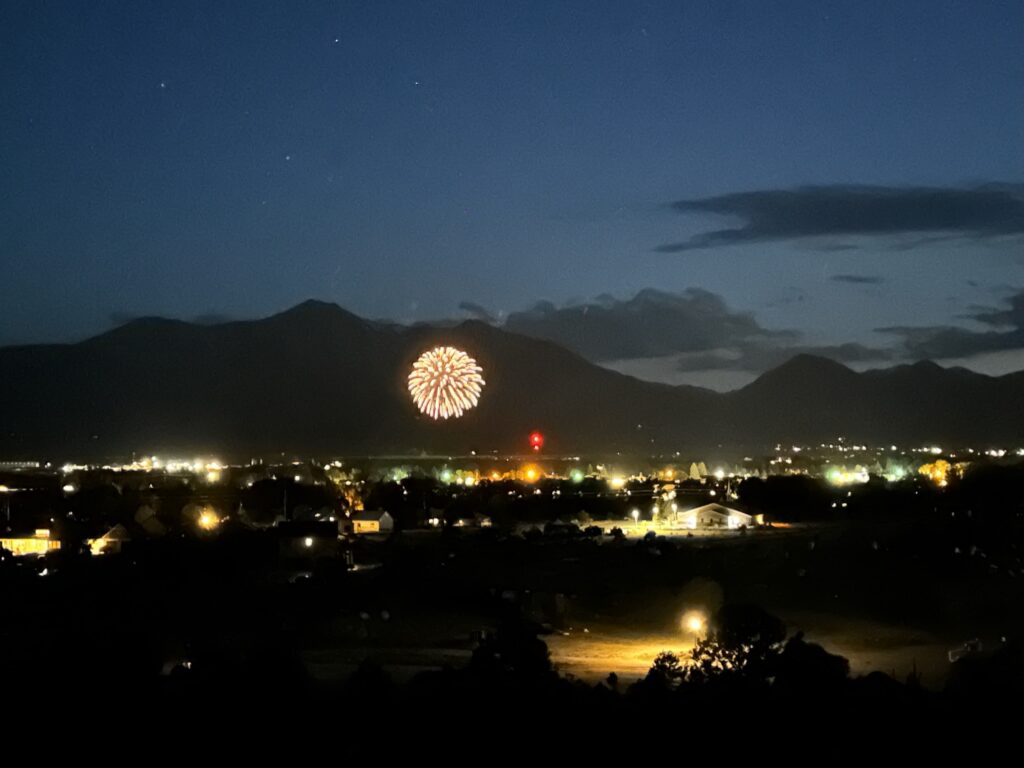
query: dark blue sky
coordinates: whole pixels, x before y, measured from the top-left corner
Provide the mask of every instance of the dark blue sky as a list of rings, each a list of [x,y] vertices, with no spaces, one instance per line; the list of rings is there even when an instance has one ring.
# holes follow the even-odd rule
[[[953,200],[945,223],[923,226],[901,201],[908,188],[963,190],[1024,180],[1024,2],[653,2],[495,3],[8,2],[0,10],[0,250],[6,268],[0,284],[0,342],[75,339],[108,328],[113,318],[139,314],[260,316],[312,297],[333,300],[363,315],[413,321],[455,315],[462,300],[507,313],[548,298],[557,304],[609,293],[624,299],[643,288],[708,290],[769,328],[798,330],[806,343],[869,342],[878,326],[941,326],[979,304],[997,307],[1024,284],[1019,211],[965,226],[961,208],[991,203]],[[865,208],[893,225],[777,221],[776,196],[806,184],[848,192],[851,185],[878,185],[884,202]],[[766,220],[738,242],[671,250],[698,234]],[[739,209],[704,199],[751,191],[765,192],[768,208]]]

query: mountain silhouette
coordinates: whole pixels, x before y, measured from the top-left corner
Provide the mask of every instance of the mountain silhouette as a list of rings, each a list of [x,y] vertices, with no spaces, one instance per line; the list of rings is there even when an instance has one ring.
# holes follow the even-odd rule
[[[950,445],[1018,444],[1024,435],[1024,373],[993,377],[927,362],[858,374],[834,361],[801,354],[730,394],[645,382],[595,365],[559,346],[471,320],[453,327],[405,326],[367,321],[333,304],[311,300],[269,318],[208,325],[145,317],[76,344],[5,347],[0,352],[0,458],[98,459],[141,453],[213,453],[230,458],[281,453],[303,455],[524,452],[529,432],[542,429],[551,455],[624,452],[658,454],[716,446],[766,447],[779,442],[822,442],[840,436],[873,444],[934,442]],[[487,382],[479,405],[459,419],[437,422],[418,414],[406,391],[406,376],[414,359],[437,344],[455,345],[477,358]]]

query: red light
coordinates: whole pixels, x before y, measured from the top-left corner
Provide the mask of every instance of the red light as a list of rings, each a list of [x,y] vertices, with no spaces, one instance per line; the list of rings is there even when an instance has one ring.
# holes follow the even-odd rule
[[[529,437],[530,444],[534,451],[539,451],[544,443],[544,435],[538,431],[534,431]]]

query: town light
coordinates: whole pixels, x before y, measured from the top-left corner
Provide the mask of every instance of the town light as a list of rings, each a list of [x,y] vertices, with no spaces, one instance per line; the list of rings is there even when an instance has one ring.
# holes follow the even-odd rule
[[[304,546],[307,548],[311,548],[313,545],[313,538],[311,537],[305,537],[304,542]]]

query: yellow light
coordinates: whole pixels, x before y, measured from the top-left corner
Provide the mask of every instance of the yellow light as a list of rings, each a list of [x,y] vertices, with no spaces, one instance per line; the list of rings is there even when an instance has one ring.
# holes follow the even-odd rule
[[[537,478],[537,472],[535,468],[531,467],[528,467],[525,473],[525,476],[528,481],[531,482],[535,481]]]
[[[306,537],[304,540],[304,545],[307,549],[312,547],[314,542],[312,537]]]
[[[201,528],[205,530],[212,530],[219,525],[220,521],[216,514],[209,510],[205,510],[199,515],[198,523]]]
[[[625,484],[625,478],[621,476],[615,476],[611,478],[610,483],[611,487],[617,489],[621,489]]]
[[[933,463],[925,464],[919,467],[919,473],[928,477],[935,483],[941,487],[945,487],[948,483],[948,475],[953,469],[949,462],[941,459]]]
[[[702,613],[695,611],[691,611],[684,615],[682,622],[683,629],[693,634],[702,634],[706,629],[706,618]]]
[[[219,470],[209,470],[206,474],[206,481],[211,484],[219,481],[221,476]]]

